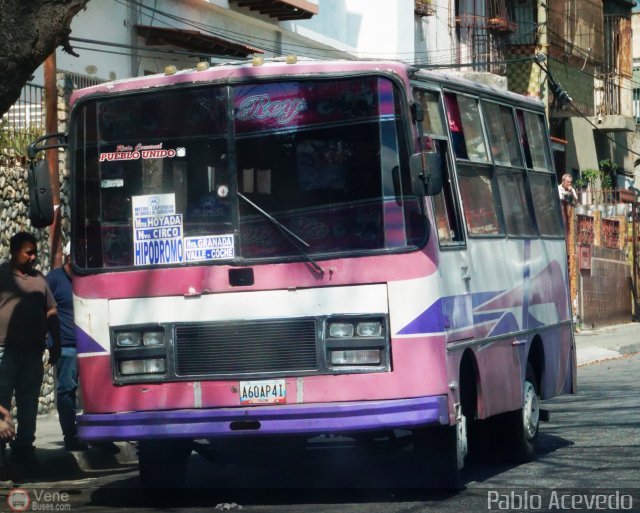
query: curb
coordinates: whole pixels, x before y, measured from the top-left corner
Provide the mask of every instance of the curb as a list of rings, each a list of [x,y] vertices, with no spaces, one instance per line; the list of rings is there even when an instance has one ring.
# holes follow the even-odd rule
[[[582,348],[576,353],[577,357],[577,365],[578,367],[606,360],[615,359],[640,352],[640,343],[634,343],[621,346],[614,346],[609,348],[593,347],[588,347]]]
[[[99,448],[91,448],[85,451],[68,451],[61,447],[53,447],[49,444],[39,444],[36,438],[36,454],[39,464],[35,467],[9,463],[8,458],[5,467],[0,467],[0,490],[13,488],[18,485],[22,486],[26,484],[33,485],[45,486],[49,483],[55,483],[75,481],[97,477],[103,475],[124,472],[134,470],[137,466],[137,453],[135,445],[128,442],[116,442],[119,452],[115,454],[104,451]],[[11,451],[7,450],[7,457]]]

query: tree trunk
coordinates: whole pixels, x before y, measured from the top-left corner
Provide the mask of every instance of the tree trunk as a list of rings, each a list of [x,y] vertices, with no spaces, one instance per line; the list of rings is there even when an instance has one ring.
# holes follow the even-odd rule
[[[57,47],[62,45],[67,52],[73,52],[69,43],[70,25],[72,19],[90,0],[0,0],[0,25],[2,32],[0,39],[0,67],[4,72],[0,77],[0,115],[4,114],[17,100],[23,87],[31,78],[34,72]]]

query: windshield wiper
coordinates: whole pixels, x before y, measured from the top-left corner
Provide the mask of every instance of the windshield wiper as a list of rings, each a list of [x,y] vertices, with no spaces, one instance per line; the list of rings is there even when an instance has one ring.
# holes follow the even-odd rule
[[[310,246],[307,242],[289,229],[279,221],[264,210],[241,193],[237,192],[238,196],[278,228],[285,238],[290,241],[295,248],[302,254],[311,265],[315,271],[321,274],[324,274],[324,270],[319,266],[315,260],[306,253],[302,246],[309,248]]]

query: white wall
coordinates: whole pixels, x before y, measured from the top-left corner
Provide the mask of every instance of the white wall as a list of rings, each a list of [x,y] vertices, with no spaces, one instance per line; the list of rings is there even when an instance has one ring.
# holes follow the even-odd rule
[[[194,30],[232,40],[264,50],[265,57],[290,54],[313,58],[386,58],[414,62],[415,31],[414,0],[309,0],[319,5],[319,14],[307,20],[279,21],[225,0],[140,0],[145,6],[165,12],[180,19],[172,19],[139,7],[132,9],[122,2],[99,0],[90,0],[86,10],[77,15],[72,22],[72,37],[144,47],[144,40],[134,35],[133,24],[152,25],[161,27]],[[161,72],[167,64],[174,64],[179,68],[192,67],[198,59],[179,55],[155,54],[155,58],[147,53],[130,49],[76,42],[72,45],[80,58],[70,56],[58,48],[56,52],[58,69],[110,80],[124,78],[149,72]],[[42,69],[38,69],[35,82],[42,84]],[[219,62],[244,58],[219,58]]]
[[[287,23],[292,31],[302,35],[347,51],[360,58],[384,58],[408,61],[414,61],[414,0],[322,0],[319,5],[319,14],[307,21],[295,23]]]
[[[434,0],[433,3],[435,11],[435,15],[418,18],[416,25],[416,35],[415,39],[416,57],[419,63],[436,65],[454,62],[454,36],[455,32],[451,30],[454,15],[452,6],[450,8],[450,0]]]
[[[87,5],[87,9],[79,13],[72,22],[71,29],[71,37],[126,44],[130,44],[128,22],[129,10],[126,6],[114,1],[92,0]],[[97,70],[95,76],[104,79],[124,78],[129,76],[130,70],[129,57],[113,53],[98,52],[80,48],[95,48],[96,45],[72,41],[72,45],[81,58],[77,58],[67,54],[59,47],[56,53],[57,69],[88,75],[87,66],[95,66]],[[111,48],[101,48],[112,52],[129,53],[128,49]]]

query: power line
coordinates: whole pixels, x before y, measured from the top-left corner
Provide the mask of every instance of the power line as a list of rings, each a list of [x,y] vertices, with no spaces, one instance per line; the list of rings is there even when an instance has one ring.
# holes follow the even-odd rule
[[[109,42],[83,38],[68,37],[70,41],[76,41],[76,42],[93,44],[110,47],[114,47],[149,52],[182,55],[190,57],[197,57],[208,56],[217,57],[220,55],[207,52],[193,52],[171,49],[173,48],[156,48],[144,47],[133,45],[128,45],[120,43]],[[78,47],[76,48],[92,51],[100,52],[100,49],[96,49],[84,47]],[[133,56],[133,53],[122,53],[122,55],[126,55]],[[112,52],[104,51],[104,53],[114,53]]]
[[[484,61],[475,60],[476,52],[471,44],[465,57],[458,55],[458,59],[468,62],[451,63],[451,55],[455,48],[439,50],[427,50],[423,52],[410,52],[412,59],[406,58],[401,58],[403,52],[389,52],[393,59],[409,64],[417,64],[435,69],[442,68],[482,67],[519,62],[527,59],[484,60]],[[229,37],[228,34],[242,38],[242,42],[234,41],[241,45],[245,40],[272,42],[266,39],[233,31],[221,29],[215,31],[203,23],[194,21],[184,17],[171,14],[153,7],[147,6],[140,2],[133,0],[128,4],[121,0],[114,0],[130,9],[132,4],[137,6],[136,13],[141,17],[143,9],[151,12],[149,16],[152,23],[158,16],[163,16],[219,37]],[[344,55],[345,51],[336,49],[315,47],[287,42],[287,47],[296,47],[304,51],[298,51],[300,56],[315,58],[326,58],[327,52],[340,52]],[[183,55],[192,57],[203,56],[209,56],[225,59],[217,54],[182,52],[165,49],[152,49],[136,46],[129,46],[132,50]],[[273,48],[262,46],[265,50],[270,51],[276,55],[285,53]],[[358,60],[367,52],[358,52],[358,57],[354,56],[342,57],[347,59]],[[384,52],[371,52],[370,55],[385,59]],[[81,40],[88,43],[111,45],[109,43],[87,40]],[[601,77],[582,71],[579,72],[596,79]],[[534,24],[534,28],[524,35],[529,35],[537,30],[538,24]],[[177,27],[159,19],[157,21],[173,28]],[[615,85],[621,89],[633,90],[620,84]],[[323,51],[322,55],[314,52],[318,50]],[[637,83],[631,79],[627,79],[632,83]],[[85,47],[84,49],[91,51],[91,49]],[[257,46],[261,43],[252,43]],[[555,33],[559,39],[563,39]],[[553,60],[560,63],[558,59]]]
[[[604,135],[608,139],[615,144],[621,148],[636,156],[640,156],[640,153],[637,152],[620,143],[610,136],[607,132],[603,130],[595,124],[574,105],[573,102],[569,102],[568,105],[573,108],[578,115],[586,121],[598,132]]]
[[[542,62],[547,59],[545,55],[545,59],[536,59],[535,63],[546,73],[550,88],[554,94],[557,102],[559,102],[560,106],[568,105],[582,118],[586,121],[598,132],[604,135],[608,139],[616,145],[630,153],[640,157],[640,153],[637,152],[618,142],[605,131],[592,122],[589,118],[578,109],[571,98],[566,93],[558,84],[549,70],[546,66],[543,66]]]

